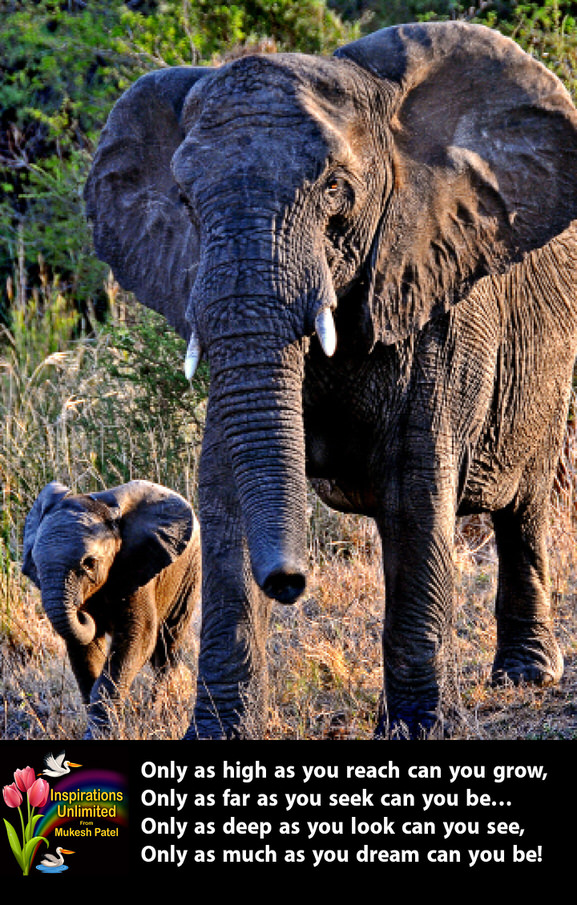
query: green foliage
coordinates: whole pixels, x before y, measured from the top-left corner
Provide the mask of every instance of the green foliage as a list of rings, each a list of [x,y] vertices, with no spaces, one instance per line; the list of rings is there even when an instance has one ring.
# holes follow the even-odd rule
[[[22,284],[25,269],[27,284],[39,282],[39,255],[53,275],[59,274],[69,293],[82,308],[91,299],[95,304],[101,292],[104,269],[95,261],[83,215],[82,190],[90,162],[90,153],[110,107],[122,89],[130,83],[131,69],[100,49],[107,47],[113,9],[96,17],[88,9],[75,16],[61,9],[58,3],[43,0],[39,3],[0,4],[0,235],[0,304],[5,319],[9,301],[6,285],[9,278]]]
[[[8,281],[29,287],[39,282],[39,257],[81,311],[91,308],[100,313],[105,303],[104,280],[107,271],[95,258],[83,211],[82,190],[98,135],[116,98],[140,75],[152,68],[213,61],[241,44],[260,42],[260,48],[326,52],[357,34],[356,26],[345,24],[320,0],[305,0],[298,5],[289,0],[241,0],[235,3],[206,0],[167,0],[155,3],[90,2],[64,3],[53,0],[0,0],[0,242],[0,316],[5,318],[10,304]]]
[[[337,11],[342,9],[343,15],[363,17],[369,30],[373,31],[378,28],[434,17],[451,18],[459,14],[460,8],[457,0],[334,0],[334,6]]]
[[[197,26],[204,39],[203,52],[211,54],[221,54],[225,50],[243,43],[255,43],[265,38],[272,39],[279,50],[298,51],[308,53],[330,53],[337,46],[358,36],[358,26],[344,23],[335,12],[328,8],[324,0],[302,0],[298,3],[288,0],[245,0],[241,2],[215,2],[211,0],[198,0],[195,4]]]
[[[79,326],[80,318],[78,313],[70,304],[67,298],[58,291],[58,286],[48,289],[44,281],[42,292],[34,291],[24,306],[16,305],[10,310],[10,329],[4,330],[4,338],[18,361],[27,371],[32,372],[50,356],[65,351],[73,340]]]
[[[516,40],[522,48],[538,59],[560,78],[575,99],[577,95],[577,5],[569,0],[545,0],[541,3],[524,3],[516,6],[506,19],[498,17],[497,13],[488,8],[479,20],[492,27],[498,27],[501,32]]]
[[[166,476],[171,475],[171,485],[192,496],[194,492],[192,477],[196,470],[204,420],[204,413],[208,389],[208,367],[202,362],[190,386],[184,375],[185,342],[168,327],[164,318],[148,309],[140,308],[128,318],[116,312],[101,334],[107,351],[100,359],[109,393],[100,397],[98,425],[94,425],[92,414],[87,422],[81,418],[78,426],[89,436],[95,436],[95,427],[100,438],[107,434],[106,442],[93,443],[93,449],[102,451],[93,457],[95,467],[105,483],[119,483],[141,474],[166,484]],[[127,460],[127,447],[131,453]]]

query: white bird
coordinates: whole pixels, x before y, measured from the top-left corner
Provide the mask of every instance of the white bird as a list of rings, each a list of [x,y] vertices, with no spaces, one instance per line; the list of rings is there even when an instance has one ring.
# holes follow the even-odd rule
[[[47,868],[56,868],[62,866],[64,862],[63,854],[73,854],[74,852],[70,850],[67,850],[61,847],[56,847],[56,855],[48,854],[41,860],[40,864]]]
[[[63,752],[56,757],[50,754],[45,757],[45,769],[43,770],[41,775],[57,778],[70,772],[70,767],[79,767],[82,765],[65,760],[65,753]]]

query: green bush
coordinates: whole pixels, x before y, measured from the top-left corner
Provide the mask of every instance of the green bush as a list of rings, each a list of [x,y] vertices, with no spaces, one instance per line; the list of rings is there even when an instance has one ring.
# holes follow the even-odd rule
[[[103,268],[95,260],[84,218],[81,193],[98,133],[115,98],[131,81],[131,66],[121,64],[118,55],[104,50],[110,43],[109,30],[114,18],[114,7],[98,16],[86,9],[76,15],[66,11],[57,3],[44,0],[38,3],[9,3],[0,1],[0,236],[0,313],[5,317],[10,302],[8,281],[28,287],[39,284],[39,258],[54,278],[58,275],[67,293],[83,308],[90,298],[95,304],[102,295]]]
[[[209,55],[220,54],[238,44],[258,42],[265,38],[271,39],[279,50],[309,53],[330,53],[339,45],[358,36],[359,31],[358,25],[344,22],[323,0],[302,0],[298,3],[288,0],[245,0],[241,2],[215,2],[211,0],[198,0],[194,3],[196,27],[202,36],[201,53]]]
[[[561,79],[574,98],[577,98],[577,4],[564,0],[545,0],[541,3],[526,3],[515,6],[514,11],[506,18],[501,18],[489,7],[484,15],[480,20],[492,27],[497,27],[503,33],[514,39],[524,49],[543,63]]]
[[[153,68],[171,65],[208,63],[237,44],[268,38],[274,47],[315,52],[328,50],[357,34],[353,25],[344,25],[322,0],[306,0],[298,5],[289,0],[258,0],[237,3],[177,0],[155,3],[63,3],[50,0],[11,2],[0,0],[0,259],[0,317],[5,319],[10,305],[10,282],[29,287],[39,283],[39,259],[82,312],[90,307],[102,316],[106,299],[103,287],[106,271],[95,258],[83,212],[82,191],[98,135],[115,100],[138,76]]]

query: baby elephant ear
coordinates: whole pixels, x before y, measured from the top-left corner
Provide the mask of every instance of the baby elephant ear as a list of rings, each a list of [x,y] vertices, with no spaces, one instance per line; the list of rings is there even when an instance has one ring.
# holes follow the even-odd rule
[[[140,78],[116,103],[103,130],[85,189],[87,215],[93,224],[95,248],[99,257],[110,265],[117,280],[124,289],[134,292],[140,302],[163,314],[176,330],[187,338],[185,312],[198,260],[198,236],[181,201],[171,170],[172,156],[185,137],[180,121],[184,101],[195,83],[212,71],[207,67],[176,67],[151,73]]]
[[[336,56],[353,61],[376,79],[376,92],[383,114],[383,153],[388,160],[392,182],[369,265],[369,307],[376,339],[392,343],[424,325],[433,315],[447,310],[481,277],[502,272],[565,230],[577,215],[577,113],[561,81],[509,39],[488,28],[461,22],[408,25],[385,29],[339,49]]]
[[[23,551],[22,572],[39,587],[39,583],[33,556],[33,550],[39,525],[46,514],[55,506],[70,492],[69,488],[58,482],[54,481],[45,486],[36,499],[25,520],[23,543]]]
[[[128,587],[134,588],[143,586],[177,559],[185,550],[198,526],[192,507],[182,496],[162,486],[146,481],[133,481],[107,491],[91,494],[92,498],[106,504],[117,521],[121,538],[121,547],[114,564],[114,580],[120,581]]]

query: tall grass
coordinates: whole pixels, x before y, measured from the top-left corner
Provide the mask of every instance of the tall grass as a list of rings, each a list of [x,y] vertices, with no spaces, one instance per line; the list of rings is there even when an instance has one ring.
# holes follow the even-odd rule
[[[80,697],[66,659],[64,646],[43,614],[38,591],[19,573],[24,517],[41,488],[54,478],[83,493],[139,477],[156,480],[174,488],[195,502],[196,478],[208,379],[204,370],[191,388],[182,375],[183,344],[154,313],[128,307],[114,285],[109,286],[112,316],[105,326],[72,313],[57,285],[45,285],[24,304],[18,304],[0,342],[0,478],[2,485],[0,533],[0,738],[81,738],[85,725]],[[310,577],[306,595],[297,606],[273,605],[269,640],[270,690],[269,738],[370,738],[382,684],[381,633],[384,605],[379,539],[372,521],[331,512],[311,493],[309,504]],[[468,722],[460,735],[486,738],[577,737],[577,654],[575,524],[576,446],[573,428],[568,433],[554,499],[551,527],[552,586],[559,639],[567,661],[563,682],[555,689],[491,689],[488,684],[495,639],[493,608],[496,580],[496,558],[488,520],[464,519],[457,531],[457,639]],[[198,627],[196,619],[181,669],[159,689],[146,669],[140,674],[114,732],[118,738],[179,738],[187,727],[193,704]]]
[[[64,297],[56,291],[15,309],[10,326],[4,330],[0,368],[0,410],[3,434],[0,450],[0,472],[4,493],[4,538],[13,540],[20,533],[22,516],[45,483],[56,478],[81,493],[120,483],[146,472],[152,481],[162,479],[191,496],[202,426],[206,376],[200,376],[192,391],[182,375],[183,342],[165,327],[163,319],[140,307],[129,322],[123,305],[114,297],[111,320],[105,327],[87,322],[69,309]]]

